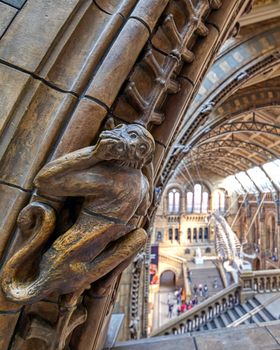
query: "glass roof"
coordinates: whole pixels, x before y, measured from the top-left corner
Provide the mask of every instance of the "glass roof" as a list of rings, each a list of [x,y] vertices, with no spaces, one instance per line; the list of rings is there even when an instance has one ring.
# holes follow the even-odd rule
[[[239,194],[244,194],[245,192],[252,193],[258,193],[260,189],[261,193],[274,192],[277,190],[280,190],[280,159],[278,159],[267,163],[260,167],[257,166],[249,169],[247,172],[242,171],[234,175],[229,176],[223,180],[223,185],[226,190],[230,192],[236,192]],[[277,186],[277,189],[274,187]]]
[[[244,194],[245,192],[240,183],[235,177],[236,176],[232,175],[227,177],[223,180],[222,188],[223,186],[227,191],[230,194],[234,192],[236,192],[239,194]]]
[[[240,172],[235,175],[235,176],[240,183],[241,183],[243,188],[244,188],[246,192],[253,193],[257,193],[259,192],[255,185],[248,175],[244,172]]]
[[[274,192],[275,190],[272,183],[271,182],[263,170],[259,167],[256,167],[249,169],[247,172],[251,178],[260,190],[260,191],[265,193],[270,192]]]
[[[263,168],[274,183],[278,188],[279,190],[280,188],[280,161],[279,159],[265,164],[264,163]]]

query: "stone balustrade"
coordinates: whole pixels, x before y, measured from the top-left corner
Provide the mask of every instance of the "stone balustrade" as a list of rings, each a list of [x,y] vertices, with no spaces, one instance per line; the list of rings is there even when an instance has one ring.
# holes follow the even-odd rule
[[[227,310],[230,309],[256,294],[261,293],[280,292],[280,269],[275,270],[267,270],[244,272],[239,276],[239,282],[233,284],[207,299],[192,309],[171,320],[150,334],[150,337],[175,334],[182,334],[198,330],[204,325]]]
[[[229,287],[219,292],[215,295],[207,299],[198,305],[179,316],[175,319],[171,320],[167,323],[155,331],[150,334],[151,337],[163,335],[177,334],[181,334],[199,330],[202,326],[228,309],[233,307],[239,303],[240,299],[240,289],[239,284],[234,284]]]
[[[263,270],[257,271],[245,272],[240,275],[240,280],[242,291],[247,292],[245,291],[249,291],[257,293],[280,292],[280,269],[273,269],[271,270]]]

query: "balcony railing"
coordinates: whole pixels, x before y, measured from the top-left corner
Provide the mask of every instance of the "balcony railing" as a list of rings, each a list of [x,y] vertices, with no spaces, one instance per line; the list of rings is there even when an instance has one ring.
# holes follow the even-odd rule
[[[239,282],[233,284],[197,305],[192,309],[171,320],[150,334],[151,337],[163,335],[180,334],[186,333],[201,329],[201,327],[227,310],[232,308],[236,305],[240,304],[240,300],[245,296],[263,293],[280,292],[280,269],[278,270],[267,270],[242,273],[239,278]]]
[[[271,270],[263,270],[259,271],[245,272],[240,275],[240,281],[241,287],[243,291],[252,291],[257,293],[278,292],[280,291],[280,270],[273,269]]]
[[[196,306],[192,309],[186,312],[165,324],[155,331],[151,333],[151,337],[163,335],[177,334],[181,334],[191,332],[195,330],[199,330],[202,326],[228,309],[239,303],[239,284],[234,284],[229,287],[219,292],[213,296],[207,299]]]

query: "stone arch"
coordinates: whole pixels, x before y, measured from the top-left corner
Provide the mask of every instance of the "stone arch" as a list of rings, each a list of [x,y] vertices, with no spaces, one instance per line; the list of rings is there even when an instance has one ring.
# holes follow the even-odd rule
[[[176,136],[175,141],[176,145],[187,145],[187,149],[191,149],[205,131],[204,121],[208,120],[207,129],[212,127],[211,125],[216,123],[218,114],[223,112],[222,105],[225,100],[230,101],[230,94],[239,89],[252,78],[278,64],[280,59],[277,55],[280,45],[279,33],[280,29],[276,25],[273,27],[261,28],[251,35],[244,38],[244,41],[233,47],[229,47],[221,53],[206,76],[191,107],[187,113],[186,122]],[[170,157],[165,164],[166,183],[172,170],[176,168],[185,155],[178,157]],[[279,87],[272,95],[273,103],[279,104]],[[238,49],[246,53],[242,60],[236,53]],[[261,54],[255,47],[261,47]],[[233,103],[229,103],[228,107],[234,107]],[[259,107],[264,103],[263,99]],[[228,57],[232,58],[231,63]]]
[[[163,271],[162,271],[160,275],[160,287],[174,287],[175,289],[176,283],[176,272],[172,269],[167,269]]]

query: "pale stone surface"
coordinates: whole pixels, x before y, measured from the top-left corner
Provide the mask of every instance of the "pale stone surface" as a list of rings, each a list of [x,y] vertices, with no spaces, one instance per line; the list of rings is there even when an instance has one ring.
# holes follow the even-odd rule
[[[110,0],[96,0],[95,3],[104,11],[111,14],[118,13],[122,14],[125,17],[127,17],[132,9],[136,2],[136,0],[124,0],[120,1]]]
[[[29,197],[29,194],[16,188],[2,184],[0,184],[0,194],[1,192],[0,201],[0,230],[1,234],[0,247],[0,258],[2,258],[6,245],[10,237],[9,236],[11,231],[14,227],[16,219],[22,207],[26,204]],[[1,306],[0,309],[1,312]]]
[[[266,350],[279,349],[279,345],[264,327],[259,328],[255,327],[250,328],[248,327],[243,327],[214,332],[211,331],[196,337],[196,341],[198,350],[241,350],[260,350],[264,349]]]
[[[197,350],[195,346],[194,341],[192,337],[188,335],[184,336],[170,337],[160,337],[154,338],[144,339],[122,343],[118,343],[113,349],[120,350],[174,350]]]
[[[65,7],[65,1],[59,0],[51,0],[47,1],[39,0],[29,0],[20,12],[3,37],[0,46],[0,58],[3,60],[32,72],[36,72],[40,64],[45,57],[53,42],[63,27],[63,26],[79,2],[78,0],[68,0]]]
[[[19,186],[25,189],[30,189],[33,187],[32,182],[34,177],[45,162],[53,143],[56,141],[59,131],[72,108],[76,98],[71,95],[59,92],[40,82],[35,94],[24,111],[22,111],[20,122],[11,140],[1,161],[0,174],[0,180]]]
[[[150,29],[151,31],[155,25],[157,20],[163,11],[166,6],[168,2],[167,0],[141,0],[137,5],[135,9],[130,16],[138,18],[145,22]]]
[[[91,144],[93,140],[97,135],[103,120],[107,114],[107,110],[103,107],[95,102],[84,97],[80,102],[75,111],[61,139],[57,149],[54,154],[54,158],[57,158],[66,153],[68,153]]]
[[[119,343],[112,349],[121,350],[174,350],[190,350],[194,349],[199,350],[273,350],[279,350],[280,346],[277,340],[279,333],[279,322],[277,325],[268,327],[246,326],[241,326],[237,328],[217,331],[208,331],[202,332],[194,337],[187,335],[183,335],[160,337],[151,338],[146,340],[134,341]]]
[[[0,37],[1,37],[11,21],[16,13],[17,13],[17,10],[14,8],[3,3],[0,3]]]
[[[11,5],[19,9],[23,6],[26,1],[27,0],[4,0],[6,3]]]
[[[86,10],[81,19],[76,29],[69,38],[63,49],[50,70],[49,67],[44,67],[40,75],[64,90],[73,91],[80,94],[88,83],[96,67],[102,58],[102,56],[110,44],[113,39],[117,34],[124,20],[120,14],[112,16],[100,10],[95,4],[91,3]],[[90,23],[90,32],[88,29]]]
[[[147,28],[140,22],[134,19],[129,19],[119,35],[118,39],[112,46],[91,83],[86,95],[96,98],[101,101],[109,107],[111,106],[121,87],[136,60],[138,55],[143,47],[149,35]]]
[[[0,102],[0,134],[2,135],[4,129],[9,121],[11,117],[14,112],[15,106],[24,87],[29,79],[29,75],[26,74],[4,65],[0,63],[0,97],[1,95]],[[0,5],[0,18],[1,16],[1,3]],[[0,20],[1,23],[1,17]]]

